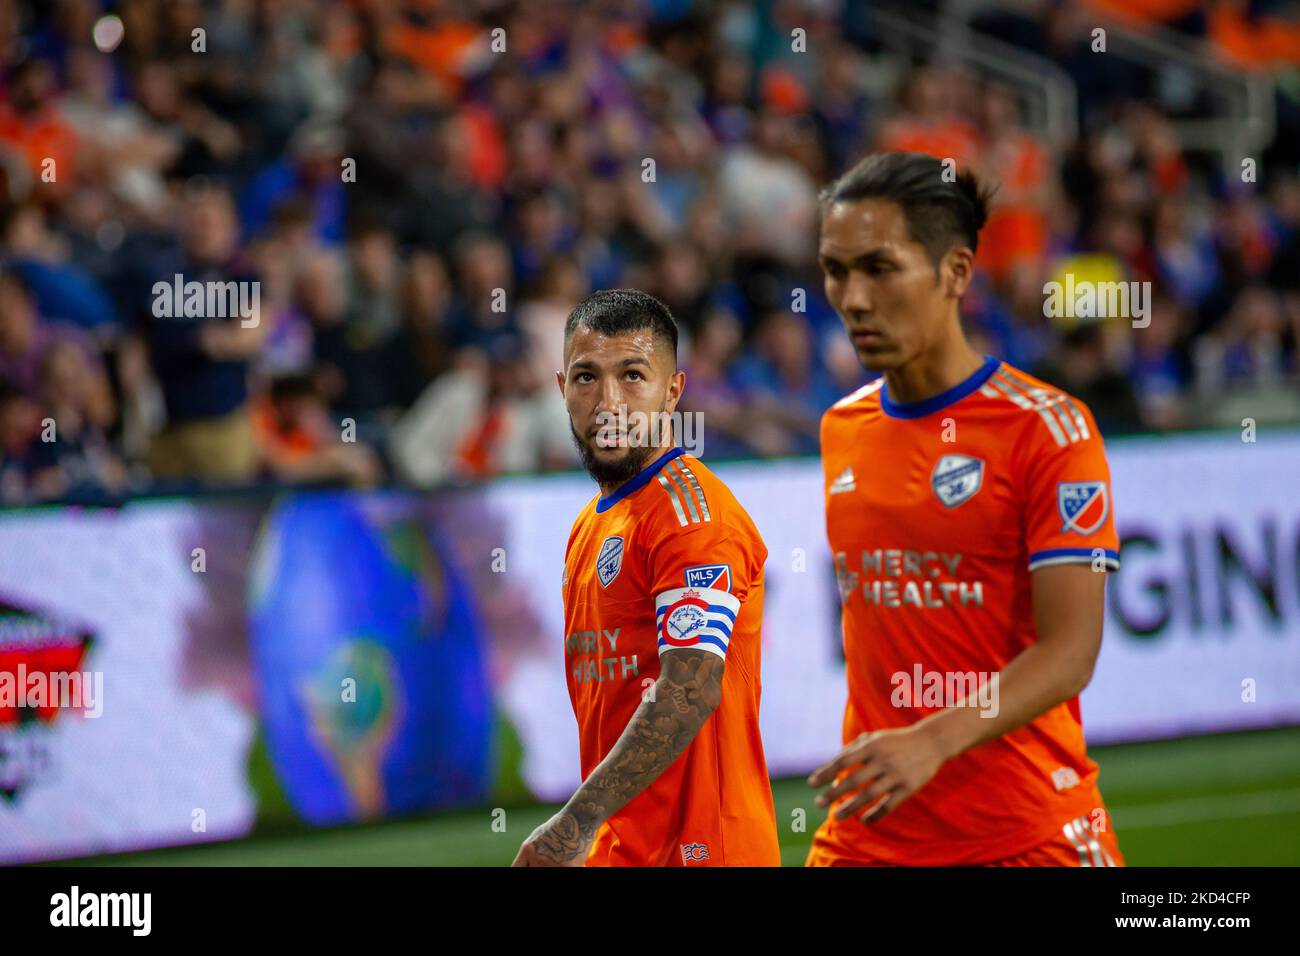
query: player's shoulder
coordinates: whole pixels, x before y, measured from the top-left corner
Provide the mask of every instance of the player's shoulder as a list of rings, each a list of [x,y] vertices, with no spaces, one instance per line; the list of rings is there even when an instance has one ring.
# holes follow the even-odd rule
[[[880,394],[885,379],[881,375],[833,403],[824,416],[842,415],[874,407],[880,407]]]
[[[880,413],[882,392],[885,379],[881,376],[866,384],[833,403],[822,415],[820,426],[823,450],[828,442],[834,443],[838,434],[842,434],[845,428],[850,429],[850,434],[857,434],[859,428],[869,418]]]
[[[646,503],[663,522],[666,527],[684,527],[719,523],[735,499],[730,490],[701,460],[683,452],[674,456],[663,466],[647,495]]]
[[[582,508],[575,517],[570,530],[566,551],[572,547],[582,530],[596,520],[598,515],[597,507],[600,500],[599,495],[594,495]]]
[[[675,456],[662,467],[651,486],[641,497],[647,518],[665,534],[715,534],[723,537],[738,534],[758,538],[758,533],[750,517],[727,484],[702,461],[691,454],[684,452]]]
[[[574,519],[573,526],[575,530],[585,523],[590,522],[598,515],[601,498],[599,494],[595,494],[590,497],[580,510]]]
[[[1030,389],[1040,392],[1067,397],[1077,402],[1081,401],[1065,390],[1031,374],[1005,361],[1000,362],[994,371],[993,377],[1008,380],[1018,385],[1023,389]]]
[[[1001,418],[1036,442],[1052,447],[1062,448],[1101,441],[1092,412],[1081,399],[1004,361],[999,364],[980,389],[980,394],[989,401],[989,407]]]

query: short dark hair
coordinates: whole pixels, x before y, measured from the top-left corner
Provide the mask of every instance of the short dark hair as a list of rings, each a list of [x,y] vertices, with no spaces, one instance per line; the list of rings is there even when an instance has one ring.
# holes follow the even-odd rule
[[[269,389],[269,396],[273,402],[294,400],[300,398],[314,398],[319,396],[314,379],[310,375],[303,373],[289,373],[272,379]]]
[[[887,152],[868,155],[823,190],[819,197],[823,209],[836,202],[851,202],[869,198],[879,198],[898,203],[904,214],[910,238],[924,246],[936,267],[949,249],[959,244],[976,251],[979,231],[987,220],[992,191],[986,190],[968,169],[956,172],[955,176],[945,176],[946,162],[927,154],[912,152]]]
[[[667,305],[652,295],[635,289],[609,289],[596,292],[583,299],[571,312],[566,322],[564,340],[566,350],[572,335],[580,326],[607,336],[615,336],[650,329],[658,340],[669,346],[675,363],[677,356],[678,334],[677,325]]]
[[[11,382],[0,380],[0,409],[4,409],[13,404],[23,402],[33,402],[32,396]]]

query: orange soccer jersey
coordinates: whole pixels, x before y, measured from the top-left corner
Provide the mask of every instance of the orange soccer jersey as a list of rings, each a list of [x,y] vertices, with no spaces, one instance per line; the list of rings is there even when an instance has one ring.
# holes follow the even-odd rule
[[[753,523],[728,489],[700,462],[675,447],[608,497],[593,500],[576,519],[567,547],[564,572],[565,654],[568,687],[579,729],[582,773],[584,780],[612,748],[659,674],[659,655],[676,648],[699,648],[726,658],[721,703],[683,753],[658,779],[599,829],[586,865],[779,865],[774,806],[759,732],[760,636],[766,549]]]
[[[984,688],[981,705],[996,704],[995,674],[1037,639],[1031,603],[1031,571],[1052,564],[1081,562],[1106,570],[1119,567],[1107,462],[1094,419],[1083,403],[991,357],[978,371],[953,389],[920,403],[894,403],[880,378],[834,405],[823,418],[821,435],[828,534],[840,587],[848,692],[842,739],[846,744],[864,732],[909,725]],[[817,832],[809,864],[876,862],[910,865],[960,865],[1006,861],[1053,843],[1061,862],[1122,863],[1096,784],[1097,766],[1087,757],[1077,698],[1055,707],[1021,728],[948,760],[927,784],[875,824],[830,818]],[[1107,834],[1104,845],[1078,826],[1081,819]],[[1088,853],[1069,855],[1075,845]]]

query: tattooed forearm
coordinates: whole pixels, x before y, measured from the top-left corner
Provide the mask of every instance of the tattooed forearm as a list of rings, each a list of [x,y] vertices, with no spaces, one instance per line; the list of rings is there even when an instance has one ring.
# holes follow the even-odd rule
[[[536,848],[545,857],[557,861],[569,858],[591,842],[599,825],[626,805],[660,776],[682,753],[721,701],[724,660],[706,650],[670,650],[661,656],[661,671],[650,700],[642,701],[615,745],[571,798]]]

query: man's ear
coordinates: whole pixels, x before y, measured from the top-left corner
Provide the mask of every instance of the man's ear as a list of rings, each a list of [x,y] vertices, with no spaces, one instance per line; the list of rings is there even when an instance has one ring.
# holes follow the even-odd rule
[[[558,370],[555,372],[557,385],[561,395],[563,397],[565,393],[565,387],[566,379],[565,374],[561,371]]]
[[[672,376],[669,380],[668,388],[666,398],[666,410],[670,415],[674,412],[684,390],[685,376],[684,371],[678,370]]]
[[[944,279],[945,295],[954,298],[959,298],[965,294],[973,278],[975,256],[972,250],[964,246],[955,246],[946,253],[942,262],[941,269]]]

